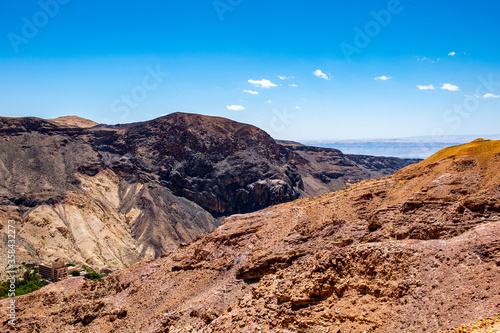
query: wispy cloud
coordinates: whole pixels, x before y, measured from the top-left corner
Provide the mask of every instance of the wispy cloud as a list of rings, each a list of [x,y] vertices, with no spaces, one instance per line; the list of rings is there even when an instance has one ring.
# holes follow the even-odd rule
[[[488,93],[484,95],[483,98],[500,98],[500,95],[495,95],[491,93]]]
[[[295,84],[289,84],[290,87],[299,87]]]
[[[383,80],[383,81],[392,79],[392,76],[389,77],[384,75],[382,76],[376,77],[373,79],[378,80]]]
[[[328,75],[324,73],[320,70],[318,69],[313,72],[314,75],[318,77],[326,80],[330,80],[332,77],[333,76],[329,73]]]
[[[281,80],[282,80],[294,79],[294,76],[288,76],[290,77],[282,76],[278,76],[280,75],[276,76]]]
[[[296,109],[300,109],[300,107],[299,106],[295,106]]]
[[[227,109],[234,111],[239,111],[244,110],[246,109],[242,106],[238,105],[229,105],[231,106],[226,106]]]
[[[454,52],[451,52],[447,55],[450,56],[454,56],[458,53]]]
[[[265,88],[276,87],[277,85],[266,79],[259,80],[255,80],[249,79],[248,82],[258,87]]]
[[[444,84],[442,84],[441,89],[443,90],[454,91],[458,91],[460,90],[458,86],[452,84],[446,83]]]
[[[272,102],[272,100],[267,100],[266,102],[267,104],[271,104]]]
[[[421,85],[417,85],[417,88],[420,90],[433,90],[435,89],[433,85],[431,84],[425,86]]]
[[[258,95],[259,93],[260,92],[249,90],[242,90],[246,93],[252,94],[254,95]]]
[[[440,58],[435,59],[431,59],[427,57],[423,57],[423,58],[416,57],[418,61],[426,62],[435,63],[440,61]]]

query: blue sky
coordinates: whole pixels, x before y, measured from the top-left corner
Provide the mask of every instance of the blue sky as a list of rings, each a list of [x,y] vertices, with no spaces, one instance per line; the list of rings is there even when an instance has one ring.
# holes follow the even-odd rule
[[[105,123],[124,123],[145,120],[178,111],[220,116],[259,126],[276,138],[293,140],[383,138],[425,135],[497,134],[500,121],[500,30],[500,4],[496,1],[452,1],[410,0],[372,1],[196,0],[94,1],[43,0],[35,1],[1,2],[0,7],[0,116],[32,116],[51,118],[64,115],[77,115]]]

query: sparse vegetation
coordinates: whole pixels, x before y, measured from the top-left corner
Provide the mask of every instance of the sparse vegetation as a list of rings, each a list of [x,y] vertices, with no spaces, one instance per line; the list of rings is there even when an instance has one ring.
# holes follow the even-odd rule
[[[48,284],[45,280],[41,279],[37,272],[33,269],[27,266],[21,278],[15,278],[15,296],[18,296],[27,294],[37,290]],[[9,281],[2,281],[0,284],[0,298],[7,298],[9,294]]]
[[[104,275],[102,275],[98,273],[90,267],[83,265],[82,264],[82,268],[87,272],[85,275],[85,277],[94,281],[101,281],[103,276]]]

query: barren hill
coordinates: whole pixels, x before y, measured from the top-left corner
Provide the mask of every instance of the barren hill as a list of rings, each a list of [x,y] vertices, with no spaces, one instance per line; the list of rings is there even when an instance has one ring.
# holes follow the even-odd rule
[[[277,143],[265,132],[253,126],[222,118],[180,113],[176,113],[146,122],[111,126],[102,125],[74,116],[45,120],[37,118],[0,118],[0,214],[3,219],[12,218],[19,222],[18,259],[53,259],[61,256],[66,262],[85,263],[99,269],[107,266],[114,269],[127,267],[144,258],[152,259],[171,251],[182,243],[191,241],[199,234],[210,233],[219,223],[217,218],[235,213],[251,212],[276,204],[345,187],[351,181],[376,177],[381,174],[369,171],[346,158],[338,150],[328,150],[334,158],[324,161],[320,170],[314,170],[312,163],[294,151]],[[391,173],[414,160],[388,159],[386,173]],[[343,172],[327,176],[328,165]],[[311,180],[321,183],[322,187],[310,187]]]
[[[74,127],[87,128],[92,127],[97,125],[99,124],[91,120],[76,116],[64,116],[62,117],[55,118],[53,119],[49,119],[49,121],[53,122],[59,125],[67,127]]]
[[[32,294],[17,299],[18,315],[16,330],[87,332],[432,332],[453,328],[498,313],[500,301],[500,142],[478,140],[466,145],[446,149],[424,161],[404,169],[391,176],[358,184],[344,190],[273,206],[257,212],[229,217],[211,234],[154,261],[143,261],[126,270],[114,273],[99,283],[73,278],[46,287]],[[1,328],[6,329],[6,307],[8,300],[0,303]]]

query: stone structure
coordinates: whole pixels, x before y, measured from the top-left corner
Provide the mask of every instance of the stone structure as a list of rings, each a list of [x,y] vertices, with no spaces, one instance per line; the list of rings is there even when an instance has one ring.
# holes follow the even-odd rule
[[[44,262],[39,264],[39,268],[38,271],[40,275],[44,278],[49,279],[55,282],[65,278],[68,276],[68,269],[65,264],[63,260],[59,259],[46,263]]]

